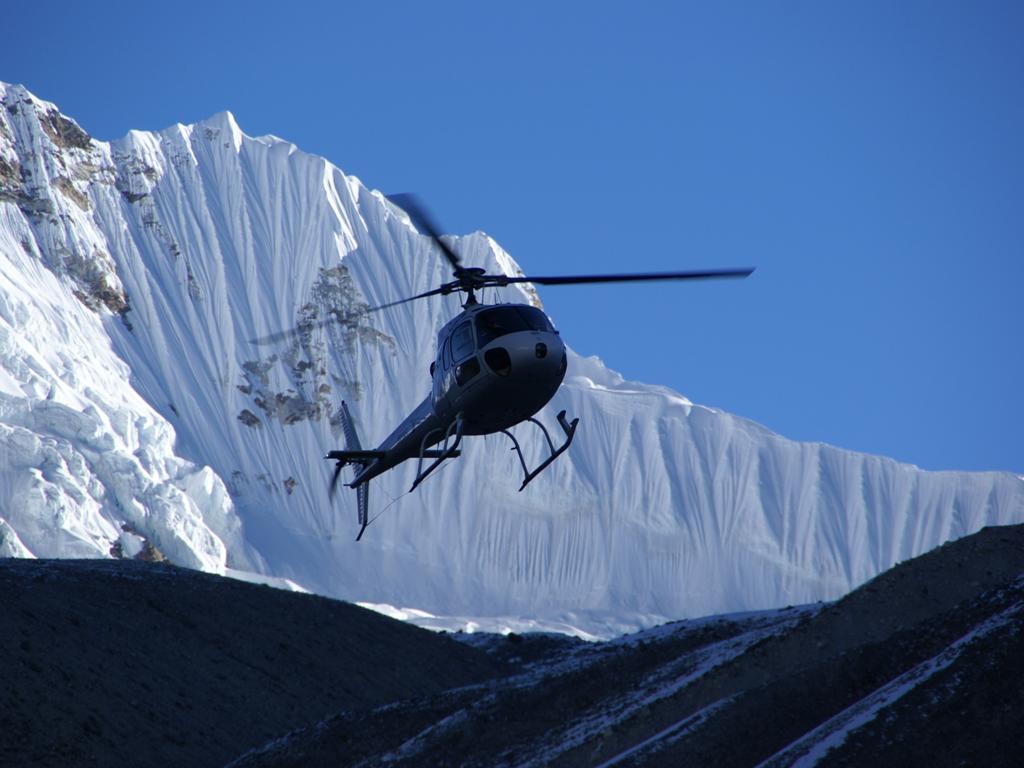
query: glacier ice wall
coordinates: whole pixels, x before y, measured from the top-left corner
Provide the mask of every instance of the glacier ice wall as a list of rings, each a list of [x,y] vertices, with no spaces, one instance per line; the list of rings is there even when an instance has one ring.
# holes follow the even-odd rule
[[[1005,473],[927,472],[883,458],[786,440],[747,420],[698,405],[667,389],[626,381],[594,359],[571,356],[566,384],[540,417],[550,425],[562,407],[582,420],[572,449],[520,494],[517,463],[503,436],[467,440],[463,456],[409,495],[412,467],[401,467],[372,485],[370,530],[355,544],[354,497],[326,498],[331,467],[320,457],[341,443],[337,405],[349,401],[365,444],[378,442],[427,393],[436,330],[459,309],[455,297],[416,302],[352,320],[345,312],[425,291],[448,277],[445,264],[402,212],[350,175],[278,138],[245,136],[228,113],[155,133],[133,132],[113,143],[93,142],[74,122],[18,86],[5,86],[0,117],[0,241],[3,287],[0,297],[0,554],[105,555],[127,526],[153,540],[173,560],[197,567],[254,569],[336,597],[414,607],[438,614],[543,618],[595,629],[833,598],[895,563],[984,526],[1024,521],[1024,480]],[[467,264],[514,273],[520,268],[493,240],[478,232],[455,241]],[[531,286],[489,291],[488,301],[541,300]],[[526,444],[539,449],[538,437],[519,427]]]
[[[107,238],[95,219],[97,203],[114,183],[109,148],[92,141],[51,104],[37,100],[21,87],[0,86],[0,265],[0,554],[18,556],[79,557],[111,556],[121,542],[142,538],[176,563],[221,572],[231,556],[238,566],[251,565],[241,526],[223,482],[209,466],[199,466],[176,455],[174,428],[130,386],[131,370],[114,349],[106,323],[126,307]]]

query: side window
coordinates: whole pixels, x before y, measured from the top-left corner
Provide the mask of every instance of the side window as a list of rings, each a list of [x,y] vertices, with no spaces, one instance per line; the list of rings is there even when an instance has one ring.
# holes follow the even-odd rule
[[[455,362],[460,362],[474,352],[472,331],[469,323],[465,322],[456,329],[451,338],[452,357]]]

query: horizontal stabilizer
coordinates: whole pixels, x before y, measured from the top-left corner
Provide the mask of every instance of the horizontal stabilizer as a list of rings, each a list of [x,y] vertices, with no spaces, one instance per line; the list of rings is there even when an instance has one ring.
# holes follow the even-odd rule
[[[377,450],[333,450],[326,454],[324,459],[340,461],[346,463],[357,463],[366,462],[383,457],[386,452]]]

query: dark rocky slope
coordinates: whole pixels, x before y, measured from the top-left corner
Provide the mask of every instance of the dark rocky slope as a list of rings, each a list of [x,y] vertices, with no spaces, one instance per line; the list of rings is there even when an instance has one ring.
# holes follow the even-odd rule
[[[1024,740],[1024,525],[987,529],[895,567],[835,603],[748,616],[684,622],[604,644],[585,646],[527,638],[493,640],[491,651],[520,666],[517,675],[380,709],[343,713],[292,734],[238,760],[236,768],[347,765],[618,765],[715,766],[790,765],[801,758],[822,765],[1020,765]]]
[[[836,603],[683,622],[595,645],[555,636],[446,636],[428,633],[344,603],[265,588],[160,564],[123,561],[0,561],[0,766],[233,765],[237,768],[358,765],[703,765],[730,766],[810,764],[1018,765],[1024,738],[1024,526],[990,528],[893,568]]]
[[[0,560],[0,766],[218,766],[280,733],[344,709],[358,710],[401,699],[426,695],[494,676],[502,666],[476,649],[342,602],[264,587],[161,564],[130,561]]]

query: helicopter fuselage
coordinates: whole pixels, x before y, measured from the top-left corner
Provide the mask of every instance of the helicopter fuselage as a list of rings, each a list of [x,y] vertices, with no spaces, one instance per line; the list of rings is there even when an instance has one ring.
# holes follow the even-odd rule
[[[458,420],[463,435],[483,435],[503,431],[533,416],[551,400],[562,382],[567,368],[566,348],[558,333],[542,310],[527,304],[483,305],[469,302],[460,314],[447,323],[438,333],[435,358],[430,367],[432,391],[373,452],[375,458],[364,466],[348,485],[354,488],[408,459],[423,455],[424,450],[452,437],[451,428]]]

